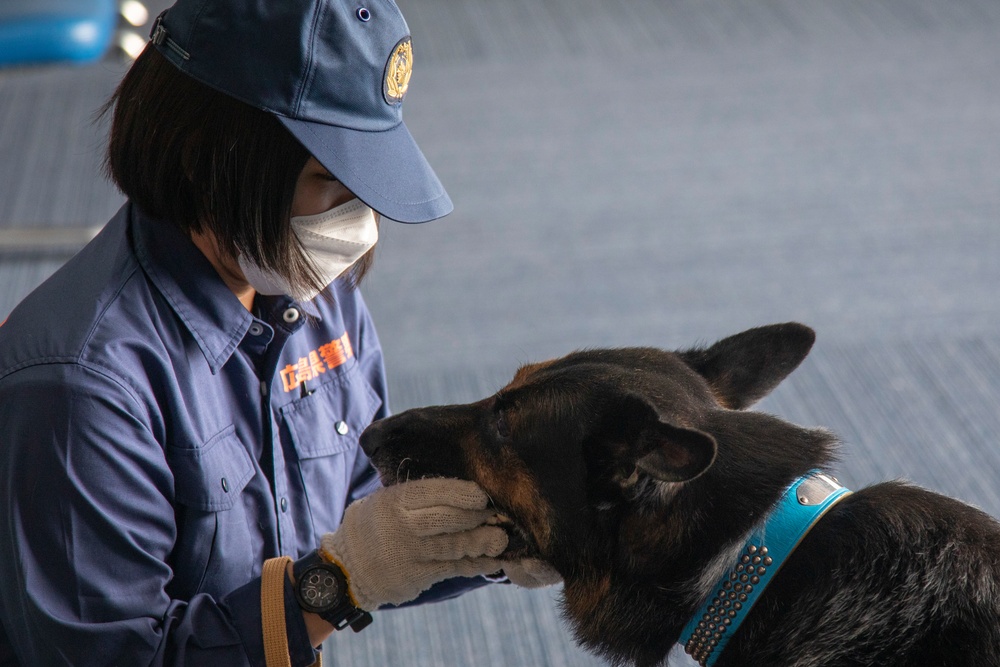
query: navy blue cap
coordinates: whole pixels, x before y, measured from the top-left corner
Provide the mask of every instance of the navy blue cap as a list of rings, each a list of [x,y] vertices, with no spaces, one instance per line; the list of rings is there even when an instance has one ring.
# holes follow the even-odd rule
[[[150,39],[159,51],[184,72],[215,89],[275,115],[323,166],[366,204],[387,218],[404,222],[424,222],[448,214],[454,206],[402,120],[402,106],[412,67],[412,48],[407,24],[393,0],[178,0],[155,22]]]

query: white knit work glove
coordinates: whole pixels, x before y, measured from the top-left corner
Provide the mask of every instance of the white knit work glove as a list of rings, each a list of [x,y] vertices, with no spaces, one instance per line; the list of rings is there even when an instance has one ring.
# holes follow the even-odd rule
[[[533,558],[526,558],[515,561],[503,561],[503,572],[513,584],[526,588],[539,588],[556,584],[563,582],[562,577],[551,565],[539,559]]]
[[[475,483],[453,479],[431,478],[402,483],[381,489],[353,503],[347,508],[341,525],[336,532],[326,534],[320,539],[323,556],[339,563],[347,575],[349,591],[360,609],[371,611],[385,604],[398,604],[412,600],[434,583],[457,576],[475,576],[498,571],[505,564],[495,559],[507,546],[507,535],[500,527],[482,525],[495,513],[486,508],[489,501],[487,496]]]

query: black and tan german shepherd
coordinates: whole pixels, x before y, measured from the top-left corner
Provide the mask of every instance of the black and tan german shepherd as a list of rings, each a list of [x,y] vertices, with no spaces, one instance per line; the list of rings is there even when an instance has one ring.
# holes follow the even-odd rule
[[[686,625],[739,554],[748,535],[763,521],[790,483],[812,470],[829,466],[835,455],[836,439],[826,430],[804,428],[747,408],[777,386],[807,356],[816,336],[807,326],[791,323],[751,329],[706,347],[673,353],[651,348],[595,349],[520,368],[512,381],[495,395],[470,405],[414,409],[370,425],[361,442],[387,484],[431,475],[473,480],[486,490],[509,523],[512,555],[537,554],[564,577],[563,608],[579,642],[616,664],[662,665]],[[895,481],[858,490],[835,505],[811,530],[779,570],[720,655],[719,666],[913,666],[1000,667],[1000,523],[961,502]]]

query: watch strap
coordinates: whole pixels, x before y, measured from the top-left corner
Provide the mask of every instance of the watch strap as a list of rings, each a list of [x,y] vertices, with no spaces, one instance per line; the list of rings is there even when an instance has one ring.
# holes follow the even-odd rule
[[[330,612],[319,614],[338,631],[350,626],[353,631],[357,633],[364,629],[373,622],[373,617],[369,612],[354,607],[348,603]]]

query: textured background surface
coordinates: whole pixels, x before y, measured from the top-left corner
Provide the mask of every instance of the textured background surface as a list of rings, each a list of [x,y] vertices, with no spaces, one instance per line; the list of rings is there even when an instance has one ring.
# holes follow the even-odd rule
[[[901,477],[966,500],[999,516],[1000,334],[1000,5],[992,0],[753,0],[504,0],[399,0],[414,34],[416,67],[407,104],[406,121],[457,203],[454,215],[423,227],[385,224],[376,267],[364,290],[380,328],[388,360],[394,408],[479,399],[505,383],[519,364],[588,346],[651,344],[671,348],[703,343],[761,323],[797,319],[818,329],[818,345],[803,367],[759,407],[801,423],[830,427],[845,441],[840,479],[852,486]],[[97,174],[103,127],[90,119],[125,69],[115,58],[92,67],[0,71],[0,317],[66,258],[56,251],[3,250],[4,228],[78,228],[102,224],[122,200]],[[527,592],[495,587],[441,605],[383,614],[366,633],[334,638],[337,665],[601,665],[575,648],[555,609],[558,591]]]

